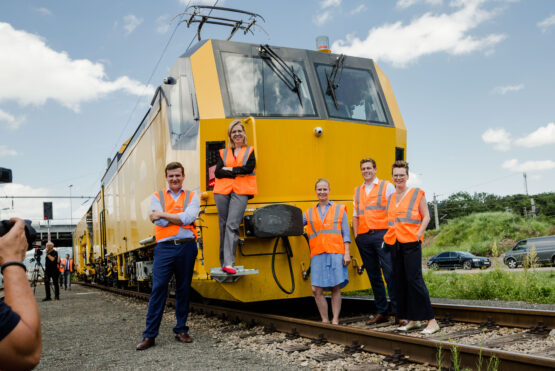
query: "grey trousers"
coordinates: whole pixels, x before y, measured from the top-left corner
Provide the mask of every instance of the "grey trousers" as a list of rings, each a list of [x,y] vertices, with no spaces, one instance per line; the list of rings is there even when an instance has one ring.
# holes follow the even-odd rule
[[[220,240],[220,258],[221,266],[233,266],[235,262],[235,252],[239,237],[239,229],[248,201],[248,195],[239,195],[232,192],[228,195],[218,194],[214,194],[214,197],[218,212],[219,218]]]

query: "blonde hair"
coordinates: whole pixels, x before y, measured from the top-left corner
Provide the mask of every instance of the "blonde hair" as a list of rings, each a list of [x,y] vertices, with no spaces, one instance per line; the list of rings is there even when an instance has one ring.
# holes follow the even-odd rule
[[[245,134],[244,133],[244,138],[243,145],[247,145],[247,136],[245,128],[243,122],[240,120],[233,120],[228,127],[228,133],[229,143],[231,148],[235,149],[235,144],[232,138],[231,137],[231,132],[233,128],[237,125],[240,125]]]
[[[330,189],[331,189],[329,181],[325,178],[320,178],[316,181],[315,185],[315,189],[316,189],[318,184],[322,182],[325,182],[327,185],[329,190]]]

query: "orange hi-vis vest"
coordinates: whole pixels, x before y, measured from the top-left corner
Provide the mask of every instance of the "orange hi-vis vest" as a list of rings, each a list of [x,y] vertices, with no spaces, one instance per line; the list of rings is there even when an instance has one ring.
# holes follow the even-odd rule
[[[387,222],[386,205],[387,201],[386,192],[388,182],[384,180],[379,180],[378,184],[374,185],[368,195],[361,185],[355,188],[355,208],[357,212],[358,222],[358,229],[357,234],[362,234],[367,232],[372,229],[387,229]]]
[[[162,207],[162,211],[174,214],[180,213],[184,211],[187,205],[191,202],[195,192],[187,191],[182,192],[177,200],[174,200],[173,198],[167,190],[162,190],[154,194],[160,201]],[[197,240],[197,231],[194,222],[188,225],[181,225],[169,224],[165,227],[155,225],[155,238],[157,242],[162,239],[169,237],[176,236],[179,232],[181,228],[191,230]]]
[[[311,257],[324,253],[332,253],[345,254],[345,248],[341,231],[341,227],[342,219],[346,209],[344,205],[332,204],[328,209],[323,221],[321,219],[317,205],[305,212]]]
[[[64,258],[63,257],[60,261],[59,267],[59,271],[62,273],[64,273],[65,269],[66,259]]]
[[[415,242],[418,241],[417,234],[422,222],[422,216],[419,211],[419,205],[421,200],[424,195],[424,191],[418,188],[410,188],[397,206],[396,193],[392,194],[389,198],[386,206],[388,218],[388,230],[384,237],[385,243],[392,245],[397,241],[403,243]],[[423,233],[422,240],[424,235]]]
[[[256,173],[254,170],[251,174],[243,175],[238,175],[234,178],[216,178],[213,193],[229,195],[232,192],[243,195],[257,195]],[[224,163],[224,167],[234,167],[245,166],[249,157],[254,150],[254,147],[248,146],[242,146],[237,157],[234,156],[232,148],[220,149],[220,155]]]

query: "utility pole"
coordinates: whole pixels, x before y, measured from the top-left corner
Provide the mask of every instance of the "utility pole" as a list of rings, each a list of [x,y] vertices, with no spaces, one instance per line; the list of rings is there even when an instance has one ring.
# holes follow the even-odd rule
[[[533,198],[531,198],[531,214],[534,219],[536,216],[536,211],[535,202]]]
[[[433,197],[434,210],[435,220],[435,229],[438,230],[440,229],[439,224],[438,210],[437,203],[438,205],[436,195],[434,192]]]
[[[526,195],[528,195],[527,179],[527,176],[525,172],[523,173],[524,181]]]

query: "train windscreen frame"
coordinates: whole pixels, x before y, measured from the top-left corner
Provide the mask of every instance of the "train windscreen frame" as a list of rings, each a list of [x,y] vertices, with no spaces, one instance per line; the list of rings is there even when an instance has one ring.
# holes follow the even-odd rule
[[[303,61],[296,61],[286,60],[285,62],[289,67],[293,67],[295,72],[302,82],[299,87],[299,94],[291,90],[267,64],[259,57],[227,52],[221,52],[222,61],[230,103],[232,116],[279,117],[313,117],[317,116],[315,107]]]
[[[334,102],[332,94],[327,92],[333,87],[328,87],[328,78],[325,73],[330,77],[334,66],[326,64],[315,63],[315,70],[317,75],[327,111],[329,116],[334,118],[377,123],[384,124],[389,124],[386,112],[378,91],[373,75],[369,70],[350,67],[344,67],[340,72],[335,84],[334,91],[336,99]]]

